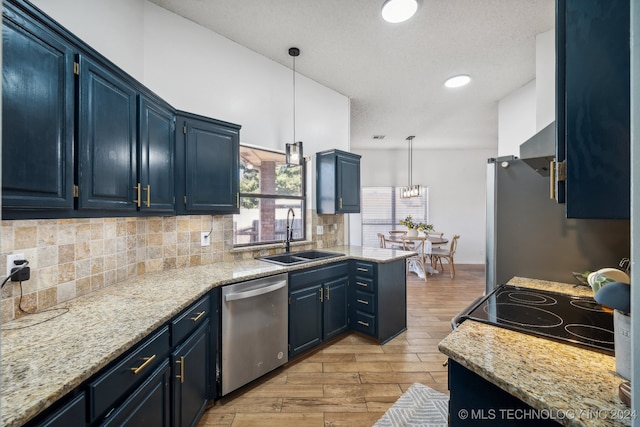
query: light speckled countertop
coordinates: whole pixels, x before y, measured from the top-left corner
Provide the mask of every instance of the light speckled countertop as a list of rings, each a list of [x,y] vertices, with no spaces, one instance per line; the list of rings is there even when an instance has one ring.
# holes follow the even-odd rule
[[[555,411],[561,415],[555,420],[566,426],[630,426],[633,418],[629,416],[629,408],[624,405],[617,396],[618,386],[624,379],[615,373],[615,357],[569,345],[470,320],[466,320],[439,344],[439,350],[463,366],[528,404],[535,409]],[[514,278],[508,284],[576,295],[593,296],[593,292],[586,287],[532,279]]]
[[[86,380],[214,287],[348,259],[357,259],[383,263],[405,258],[414,252],[351,246],[338,246],[321,250],[341,253],[345,255],[295,266],[281,266],[257,260],[221,263],[159,272],[135,277],[54,307],[61,310],[31,315],[2,325],[1,340],[2,349],[1,364],[0,425],[7,427],[22,425]],[[38,322],[63,312],[68,308],[68,312],[54,319],[23,329],[18,329]]]

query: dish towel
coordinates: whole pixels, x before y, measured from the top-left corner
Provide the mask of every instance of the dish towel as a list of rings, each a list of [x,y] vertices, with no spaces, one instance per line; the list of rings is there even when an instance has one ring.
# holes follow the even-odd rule
[[[376,427],[447,427],[448,423],[448,404],[449,400],[448,396],[420,383],[413,383],[374,425]]]

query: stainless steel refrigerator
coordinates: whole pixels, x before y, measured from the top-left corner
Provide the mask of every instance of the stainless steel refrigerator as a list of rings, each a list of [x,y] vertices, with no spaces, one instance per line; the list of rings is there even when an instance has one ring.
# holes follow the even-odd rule
[[[569,219],[565,218],[565,204],[559,204],[549,196],[549,177],[535,170],[525,161],[510,156],[496,159],[489,159],[487,169],[487,210],[486,291],[490,292],[493,288],[516,276],[557,281],[567,283],[577,283],[571,272],[594,271],[604,267],[616,267],[622,258],[630,257],[630,222],[626,220],[601,220]]]

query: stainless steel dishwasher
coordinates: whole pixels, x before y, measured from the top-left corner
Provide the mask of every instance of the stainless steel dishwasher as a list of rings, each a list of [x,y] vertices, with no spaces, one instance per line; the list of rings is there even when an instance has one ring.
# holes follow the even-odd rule
[[[221,329],[222,351],[222,394],[223,396],[287,362],[288,358],[288,290],[287,273],[239,283],[222,287],[222,306]]]

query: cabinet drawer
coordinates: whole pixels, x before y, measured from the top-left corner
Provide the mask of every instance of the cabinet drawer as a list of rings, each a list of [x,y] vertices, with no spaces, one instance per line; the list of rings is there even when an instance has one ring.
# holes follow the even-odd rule
[[[89,385],[90,413],[90,421],[92,422],[112,407],[122,396],[126,395],[131,388],[143,380],[166,358],[170,348],[168,326],[165,326],[158,332],[138,346],[136,350]]]
[[[371,263],[360,261],[356,261],[355,264],[355,273],[357,276],[372,277],[374,276],[374,265]]]
[[[353,329],[364,333],[375,337],[375,326],[376,320],[375,316],[360,311],[356,311],[356,313],[353,325]]]
[[[349,262],[340,262],[338,263],[320,267],[314,267],[302,271],[289,273],[289,290],[294,290],[302,288],[312,284],[319,283],[335,277],[348,275],[349,271]]]
[[[209,320],[210,304],[210,297],[207,295],[182,313],[181,315],[171,322],[171,345],[175,346],[181,342],[193,331],[200,325]]]
[[[364,292],[357,290],[355,292],[355,308],[357,311],[361,311],[373,314],[375,313],[374,300],[375,302],[374,294],[368,292]]]
[[[366,291],[371,293],[375,293],[374,283],[373,279],[367,278],[365,278],[357,276],[355,279],[355,290]]]

